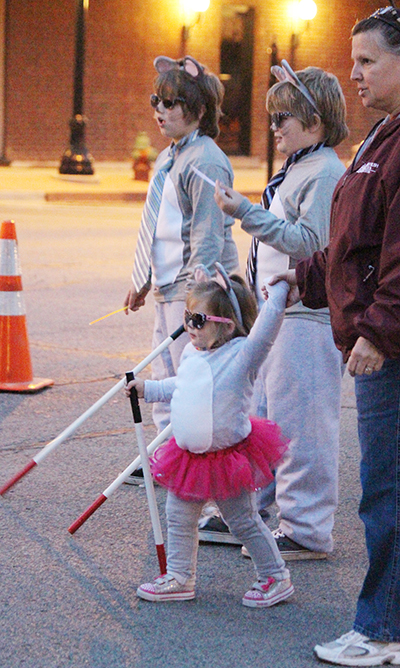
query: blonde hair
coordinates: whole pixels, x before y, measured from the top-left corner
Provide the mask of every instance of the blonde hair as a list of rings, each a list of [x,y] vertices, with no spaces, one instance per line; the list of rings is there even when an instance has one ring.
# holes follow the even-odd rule
[[[337,145],[347,137],[349,132],[346,122],[346,104],[340,84],[336,76],[316,67],[309,67],[296,73],[299,79],[307,88],[315,102],[320,113],[320,117],[325,129],[325,144],[332,147]],[[291,83],[287,81],[277,83],[271,87],[267,94],[267,109],[270,114],[277,112],[287,111],[300,120],[304,128],[310,128],[315,122],[316,111],[303,94]]]
[[[201,300],[206,302],[208,314],[231,319],[235,326],[234,331],[231,333],[228,326],[224,323],[215,323],[217,327],[217,336],[213,348],[219,347],[231,339],[241,336],[247,336],[257,317],[257,304],[254,296],[247,287],[243,279],[238,275],[231,275],[230,278],[232,288],[237,298],[242,316],[243,324],[238,321],[233,305],[229,297],[227,292],[220,284],[213,280],[197,283],[194,286],[187,295],[186,302],[188,309],[192,310],[196,302]]]

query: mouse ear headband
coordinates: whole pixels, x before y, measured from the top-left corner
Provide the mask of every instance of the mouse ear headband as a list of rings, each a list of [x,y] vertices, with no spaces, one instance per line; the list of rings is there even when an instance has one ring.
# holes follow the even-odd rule
[[[185,56],[183,59],[175,60],[165,56],[159,56],[154,61],[154,66],[158,73],[161,74],[174,69],[180,69],[185,71],[193,77],[196,78],[201,77],[204,73],[204,67],[193,58],[190,56]]]
[[[207,283],[213,280],[211,274],[204,264],[198,264],[194,269],[193,274],[193,278],[196,284],[204,283]]]
[[[232,286],[230,279],[223,266],[218,262],[215,263],[216,272],[215,281],[225,289],[233,307],[236,317],[239,323],[243,326],[243,320],[238,300]]]
[[[318,115],[321,117],[321,113],[318,108],[315,101],[307,88],[300,80],[287,61],[283,59],[281,62],[281,66],[275,65],[271,67],[271,73],[277,78],[279,82],[290,82],[293,86],[299,90],[312,106]]]
[[[216,273],[215,277],[212,277],[208,269],[202,264],[198,265],[195,267],[193,276],[196,283],[215,281],[225,290],[230,300],[238,321],[243,327],[243,320],[238,300],[234,291],[229,277],[221,263],[215,262]]]

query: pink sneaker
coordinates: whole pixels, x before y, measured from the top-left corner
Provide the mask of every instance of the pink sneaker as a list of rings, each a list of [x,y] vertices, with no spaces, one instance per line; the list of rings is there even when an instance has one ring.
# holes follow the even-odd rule
[[[244,596],[241,603],[245,606],[258,608],[265,607],[270,607],[286,599],[292,595],[294,591],[294,588],[289,578],[277,582],[273,577],[269,577],[266,582],[256,582],[251,589]]]
[[[191,588],[186,585],[182,585],[172,576],[167,574],[157,578],[151,583],[143,583],[137,590],[137,596],[145,600],[156,602],[171,601],[181,601],[190,600],[195,598],[195,593],[194,588]]]

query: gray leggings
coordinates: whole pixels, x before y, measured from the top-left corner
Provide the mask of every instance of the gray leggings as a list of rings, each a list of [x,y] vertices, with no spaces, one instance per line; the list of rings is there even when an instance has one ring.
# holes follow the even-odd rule
[[[279,581],[289,577],[289,572],[280,554],[275,541],[270,531],[261,519],[257,510],[255,494],[243,491],[241,496],[217,502],[220,511],[232,534],[246,546],[253,560],[257,576],[260,581],[266,581],[270,575]],[[181,584],[187,584],[191,587],[195,585],[198,544],[198,520],[205,502],[189,502],[181,500],[169,491],[167,497],[166,507],[168,526],[168,545],[167,572],[171,575]]]

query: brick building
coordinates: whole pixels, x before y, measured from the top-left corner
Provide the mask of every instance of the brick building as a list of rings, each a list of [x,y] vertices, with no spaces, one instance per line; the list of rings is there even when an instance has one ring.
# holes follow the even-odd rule
[[[378,115],[363,109],[349,76],[351,66],[349,33],[353,24],[379,7],[380,3],[373,0],[316,0],[318,11],[316,17],[308,23],[291,19],[288,12],[290,0],[252,0],[249,5],[227,0],[211,0],[209,9],[201,15],[185,13],[179,0],[91,0],[86,19],[84,109],[87,117],[86,144],[96,160],[129,160],[137,132],[146,130],[155,148],[161,149],[165,144],[153,122],[149,99],[155,74],[152,64],[155,57],[161,54],[176,58],[185,50],[220,75],[226,87],[227,112],[220,143],[228,153],[258,156],[265,160],[268,122],[264,104],[268,86],[272,44],[276,45],[279,59],[286,58],[298,69],[313,64],[337,74],[345,92],[351,136],[338,150],[342,158],[350,157],[351,145],[358,143]],[[3,127],[5,155],[11,160],[59,160],[68,143],[69,135],[68,122],[72,115],[73,79],[75,44],[76,0],[0,0],[4,38],[3,95]],[[183,43],[182,27],[190,26]]]

